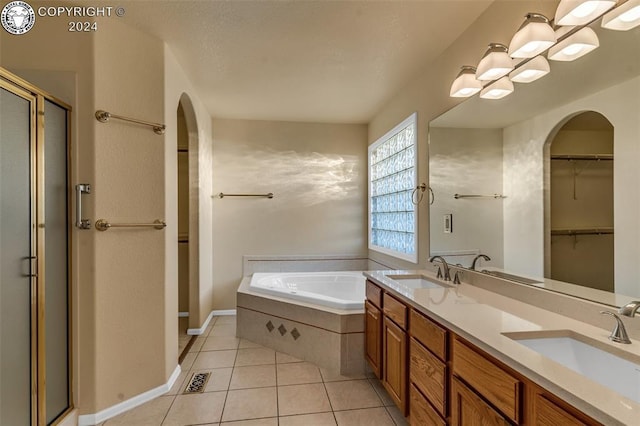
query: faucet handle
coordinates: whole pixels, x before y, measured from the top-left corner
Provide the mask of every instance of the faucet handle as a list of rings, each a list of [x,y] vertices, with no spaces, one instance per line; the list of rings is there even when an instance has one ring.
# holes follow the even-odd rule
[[[640,307],[640,301],[632,301],[619,309],[618,313],[629,317],[634,317],[636,313]]]
[[[624,324],[617,314],[607,311],[602,311],[599,313],[612,316],[617,320],[616,324],[609,337],[609,339],[617,343],[630,344],[632,343],[627,334]]]
[[[442,267],[438,266],[436,277],[436,278],[441,279],[443,278],[443,274],[442,273],[441,268]]]
[[[454,275],[453,284],[461,284],[460,277],[463,276],[463,272],[458,270],[457,270]]]

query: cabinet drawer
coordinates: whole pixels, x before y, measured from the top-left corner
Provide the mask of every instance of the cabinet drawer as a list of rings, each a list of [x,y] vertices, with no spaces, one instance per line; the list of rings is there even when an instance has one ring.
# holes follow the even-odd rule
[[[510,423],[497,411],[489,405],[473,391],[453,376],[451,384],[452,390],[451,413],[451,426],[467,426],[471,425],[475,426],[479,425],[486,426],[510,426]]]
[[[409,420],[410,425],[415,426],[433,425],[438,426],[446,426],[446,423],[434,409],[415,386],[411,385],[410,388],[410,407],[409,411],[410,415]]]
[[[372,304],[381,309],[382,307],[382,292],[381,288],[377,286],[370,281],[366,280],[366,297]]]
[[[383,295],[383,310],[384,314],[395,322],[399,326],[406,331],[407,315],[407,307],[401,302],[397,300],[385,292]]]
[[[600,425],[600,423],[594,421],[580,413],[580,418],[566,410],[552,401],[546,398],[543,394],[536,392],[534,397],[533,406],[534,417],[533,422],[536,426],[558,426],[556,425],[570,426]]]
[[[520,406],[522,385],[520,381],[489,360],[455,338],[453,344],[453,372],[464,380],[510,419],[517,423],[521,420]]]
[[[410,334],[418,341],[442,360],[446,360],[446,353],[447,331],[423,315],[411,309],[409,325],[410,329]]]
[[[444,416],[446,412],[446,388],[447,369],[445,364],[423,347],[415,339],[411,339],[410,348],[410,365],[409,369],[411,382],[430,401],[440,414]]]

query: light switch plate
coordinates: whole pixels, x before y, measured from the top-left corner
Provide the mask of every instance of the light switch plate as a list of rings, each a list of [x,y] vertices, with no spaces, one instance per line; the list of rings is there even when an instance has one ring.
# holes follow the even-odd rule
[[[444,233],[447,234],[451,233],[453,232],[452,219],[452,214],[445,214],[444,217]]]

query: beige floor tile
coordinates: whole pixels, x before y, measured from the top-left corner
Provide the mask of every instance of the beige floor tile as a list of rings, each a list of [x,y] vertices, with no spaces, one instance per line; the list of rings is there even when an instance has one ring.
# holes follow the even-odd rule
[[[189,352],[184,358],[181,364],[180,365],[182,370],[185,371],[189,371],[192,367],[193,363],[197,357],[197,353]]]
[[[318,413],[331,411],[331,407],[323,384],[319,383],[315,384],[310,384],[283,386],[278,386],[278,401],[279,415],[282,416],[302,414]]]
[[[397,407],[398,406],[393,406],[385,407],[389,415],[390,415],[396,426],[408,426],[409,424],[408,420],[404,416]]]
[[[216,423],[220,421],[225,400],[226,392],[211,392],[188,395],[178,395],[170,409],[162,426],[180,426],[192,424],[197,424]]]
[[[206,336],[201,335],[196,338],[193,344],[189,350],[189,353],[198,352],[199,352],[203,345],[206,339]]]
[[[146,403],[113,418],[105,422],[105,426],[127,426],[132,425],[147,426],[156,426],[161,424],[170,408],[175,396],[162,396],[154,399]]]
[[[250,348],[246,349],[238,349],[235,365],[236,366],[260,365],[261,364],[275,364],[275,351],[271,349],[265,348]]]
[[[381,408],[374,408],[354,410],[344,411],[338,411],[334,413],[337,421],[338,426],[395,426],[393,421],[384,408],[380,407]]]
[[[278,426],[278,420],[277,416],[272,418],[268,418],[249,420],[240,421],[228,422],[221,423],[221,426]],[[311,426],[310,424],[306,426]]]
[[[275,386],[268,388],[247,389],[237,390],[232,390],[228,392],[226,401],[222,417],[222,421],[245,420],[277,416],[277,394]]]
[[[325,383],[326,388],[334,411],[359,409],[363,408],[380,407],[382,403],[369,381],[365,380],[342,381],[338,382]]]
[[[280,352],[276,352],[276,362],[280,364],[283,363],[288,363],[303,362],[303,360],[297,358],[285,353]]]
[[[395,402],[391,398],[379,379],[375,378],[376,379],[369,379],[370,384],[372,385],[377,394],[380,398],[384,406],[395,406]]]
[[[350,380],[366,379],[366,373],[349,375],[348,376],[342,375],[337,371],[322,368],[321,372],[324,382],[330,382]]]
[[[215,325],[235,325],[236,323],[236,316],[234,315],[226,315],[224,316],[219,316],[215,317],[216,319]]]
[[[236,328],[235,324],[229,324],[227,325],[214,325],[209,335],[210,336],[230,336],[235,337],[236,335]]]
[[[265,387],[271,387],[276,386],[276,372],[275,365],[268,364],[266,365],[244,366],[234,368],[231,380],[230,389],[241,389]]]
[[[202,346],[201,351],[227,350],[238,349],[239,339],[233,336],[211,336],[207,338]]]
[[[236,350],[226,350],[222,351],[218,351],[200,352],[193,364],[192,369],[197,370],[218,368],[233,367],[236,356]]]
[[[252,348],[263,348],[265,347],[257,343],[244,339],[240,339],[239,349]]]
[[[279,426],[336,426],[336,422],[334,416],[332,412],[324,413],[291,416],[279,417]]]
[[[277,372],[278,386],[309,383],[315,383],[322,382],[322,377],[320,373],[320,369],[312,363],[304,362],[297,363],[277,364]]]

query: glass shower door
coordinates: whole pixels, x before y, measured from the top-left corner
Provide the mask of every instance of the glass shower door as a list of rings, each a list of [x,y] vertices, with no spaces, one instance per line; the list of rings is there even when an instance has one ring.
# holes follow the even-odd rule
[[[32,203],[34,178],[32,174],[34,170],[35,97],[16,88],[9,90],[0,81],[0,425],[31,425],[35,399],[35,360],[31,353],[35,348],[31,340],[35,338],[34,325],[36,272],[34,234],[34,207]]]

